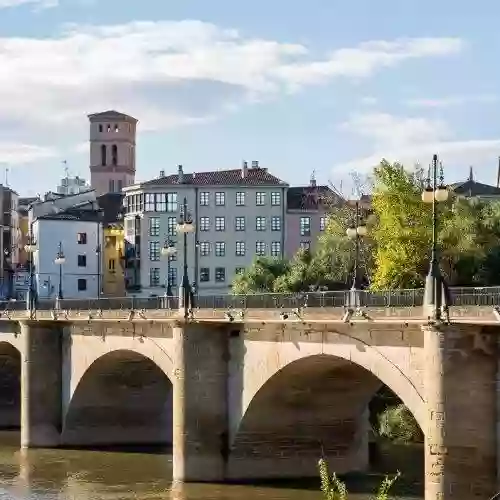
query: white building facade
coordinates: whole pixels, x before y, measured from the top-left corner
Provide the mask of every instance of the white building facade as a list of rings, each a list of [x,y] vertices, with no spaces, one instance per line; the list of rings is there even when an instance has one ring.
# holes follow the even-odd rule
[[[170,282],[175,294],[182,279],[184,254],[183,235],[176,233],[176,226],[184,198],[194,223],[194,233],[187,233],[187,260],[190,283],[195,283],[199,295],[214,295],[228,293],[235,275],[250,265],[256,255],[283,257],[287,184],[253,162],[250,169],[245,162],[241,169],[211,172],[185,173],[180,165],[176,174],[165,176],[162,171],[159,178],[125,188],[125,237],[130,256],[126,279],[139,290],[141,296],[162,295],[165,291],[168,263],[161,251],[167,239],[173,243],[177,251],[170,261]]]
[[[57,297],[60,279],[62,274],[62,294],[64,299],[78,299],[97,298],[101,280],[102,272],[99,260],[100,254],[97,250],[102,241],[102,223],[98,220],[86,220],[83,215],[78,218],[65,218],[64,214],[44,216],[33,221],[33,231],[37,249],[34,253],[34,281],[38,299],[53,299]],[[54,262],[61,246],[64,256],[64,262],[61,266]],[[88,219],[92,219],[90,213]]]

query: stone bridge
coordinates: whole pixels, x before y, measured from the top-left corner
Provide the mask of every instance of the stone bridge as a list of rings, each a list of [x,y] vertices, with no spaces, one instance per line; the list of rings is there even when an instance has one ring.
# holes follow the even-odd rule
[[[381,385],[385,384],[410,408],[426,437],[426,500],[488,498],[497,487],[498,343],[499,324],[492,308],[453,308],[451,324],[431,324],[413,309],[367,309],[362,317],[345,318],[343,310],[309,310],[300,316],[291,313],[286,319],[276,311],[253,311],[242,318],[226,318],[223,310],[198,311],[195,318],[186,322],[163,310],[135,312],[126,311],[46,312],[28,320],[21,311],[0,318],[0,428],[20,426],[22,447],[92,446],[118,444],[173,444],[173,479],[188,481],[214,481],[316,476],[317,459],[323,454],[329,458],[332,469],[341,472],[366,469],[368,462],[367,404]]]

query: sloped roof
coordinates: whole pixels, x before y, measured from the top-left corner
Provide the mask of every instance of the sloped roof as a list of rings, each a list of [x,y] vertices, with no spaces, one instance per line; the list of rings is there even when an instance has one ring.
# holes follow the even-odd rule
[[[316,210],[320,207],[338,203],[343,201],[341,197],[337,194],[328,186],[323,185],[317,186],[307,185],[309,186],[294,186],[287,189],[287,209],[292,210]]]
[[[472,197],[477,196],[500,196],[500,189],[495,186],[490,185],[477,182],[470,179],[464,182],[455,183],[450,186],[455,193],[460,195]]]
[[[183,182],[179,184],[179,174],[172,174],[141,183],[142,186],[184,185],[209,186],[225,185],[226,186],[265,186],[272,185],[287,186],[287,183],[276,177],[263,168],[249,168],[244,176],[242,176],[242,169],[225,170],[204,172],[188,173],[183,173]]]
[[[90,114],[88,116],[89,120],[108,119],[113,119],[129,121],[137,122],[137,119],[129,115],[113,110],[109,110],[107,111]]]
[[[103,223],[113,223],[123,220],[120,216],[123,212],[123,201],[124,195],[121,193],[107,193],[96,198],[99,206],[103,213]]]

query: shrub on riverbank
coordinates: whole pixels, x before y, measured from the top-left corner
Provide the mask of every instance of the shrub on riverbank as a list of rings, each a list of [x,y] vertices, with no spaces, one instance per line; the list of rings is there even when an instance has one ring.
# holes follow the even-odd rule
[[[318,466],[321,482],[321,492],[322,490],[324,500],[348,500],[348,492],[345,483],[338,479],[335,473],[330,474],[328,464],[326,460],[323,458],[318,461]],[[390,500],[389,491],[400,475],[399,470],[394,477],[390,478],[387,475],[380,485],[375,497],[374,500]]]

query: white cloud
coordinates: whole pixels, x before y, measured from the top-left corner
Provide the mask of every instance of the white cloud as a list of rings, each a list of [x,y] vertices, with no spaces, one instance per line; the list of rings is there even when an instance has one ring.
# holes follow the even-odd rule
[[[399,117],[389,114],[380,113],[374,114],[356,115],[341,126],[342,130],[360,136],[369,142],[372,152],[336,166],[332,169],[338,174],[355,171],[368,172],[384,158],[390,161],[398,161],[408,165],[419,163],[426,166],[434,153],[438,154],[443,162],[452,166],[453,168],[486,162],[494,162],[500,148],[500,139],[479,139],[457,140],[445,122],[421,117]]]
[[[0,9],[17,7],[22,5],[29,4],[33,6],[37,10],[45,9],[50,8],[57,7],[60,1],[56,0],[0,0]]]
[[[390,67],[409,59],[454,54],[463,48],[462,40],[445,38],[365,42],[356,47],[336,50],[324,58],[315,57],[305,45],[244,37],[236,31],[223,29],[211,24],[190,20],[177,22],[133,22],[128,24],[108,26],[70,26],[60,34],[45,39],[14,37],[0,39],[0,131],[6,127],[21,134],[21,139],[37,134],[53,137],[56,131],[64,136],[74,132],[75,123],[84,134],[87,113],[116,108],[140,118],[142,130],[164,128],[210,120],[247,102],[253,102],[304,86],[324,83],[336,78],[368,78],[381,68]]]
[[[480,95],[450,96],[439,98],[427,98],[411,99],[406,102],[407,105],[411,107],[440,108],[456,106],[468,104],[485,104],[499,101],[499,96],[488,94],[482,94]]]
[[[11,165],[31,163],[56,157],[58,154],[56,150],[50,147],[19,143],[9,142],[0,142],[0,164]]]
[[[361,104],[365,105],[366,106],[374,106],[378,104],[378,100],[376,97],[370,96],[366,96],[361,98]]]

